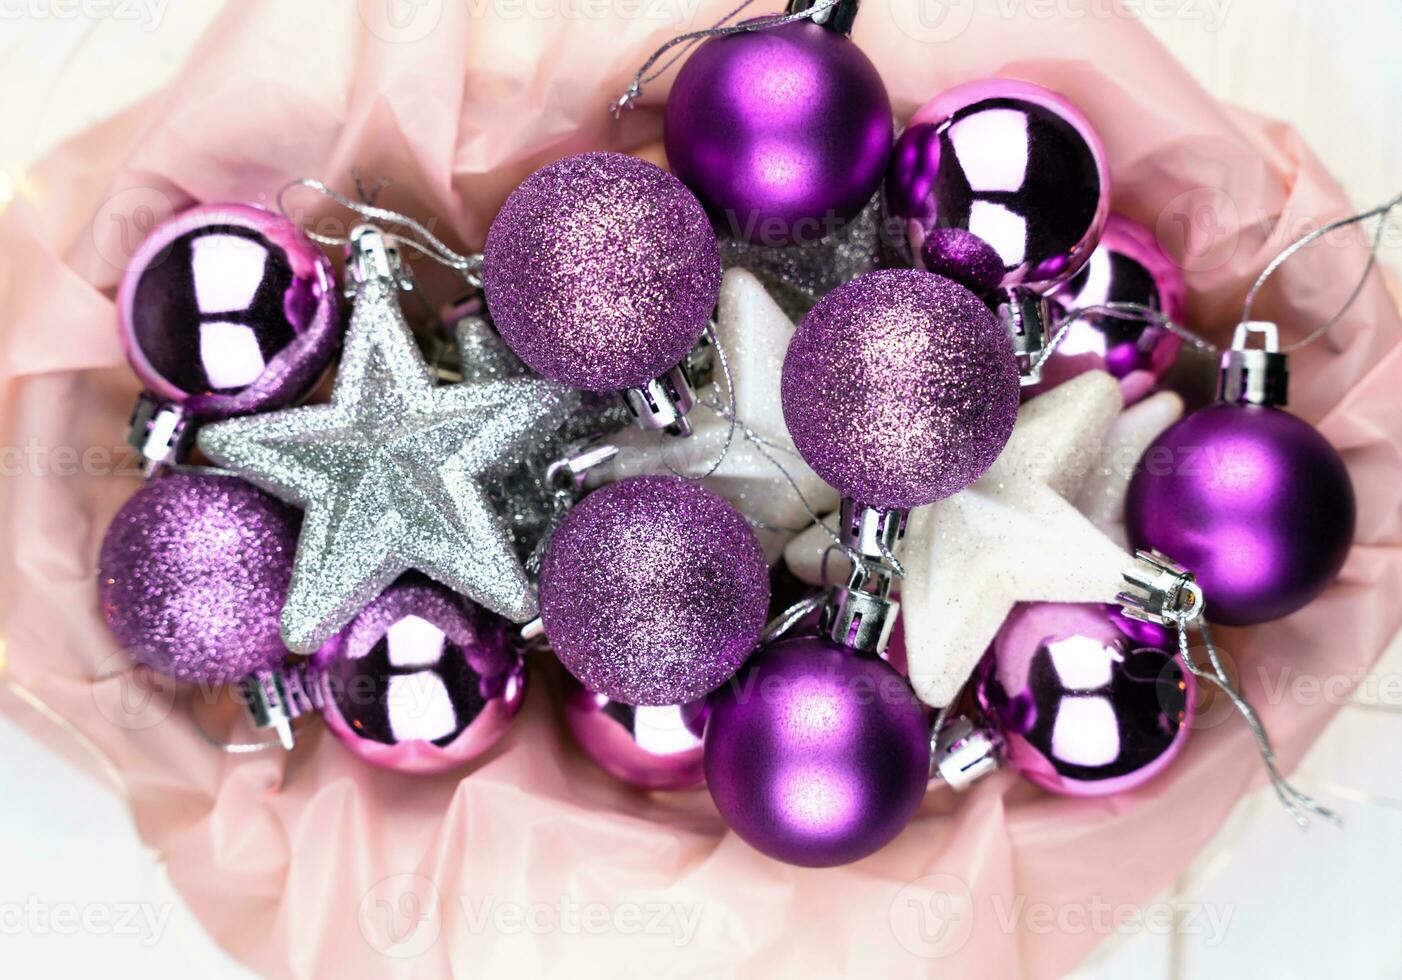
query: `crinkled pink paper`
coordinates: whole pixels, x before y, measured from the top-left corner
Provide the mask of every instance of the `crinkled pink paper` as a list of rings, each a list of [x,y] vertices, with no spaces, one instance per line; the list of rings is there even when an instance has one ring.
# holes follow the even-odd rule
[[[605,109],[657,42],[716,20],[734,0],[706,0],[689,20],[658,18],[678,5],[622,4],[605,20],[588,4],[420,4],[438,22],[427,32],[365,27],[381,2],[230,1],[166,89],[119,117],[97,123],[32,169],[28,192],[0,218],[0,445],[37,448],[39,466],[7,458],[0,502],[2,628],[8,647],[0,705],[78,759],[75,738],[90,741],[127,794],[143,839],[164,857],[172,880],[220,944],[264,975],[301,977],[741,974],[1052,977],[1075,965],[1104,930],[1043,928],[1009,911],[1042,902],[1074,908],[1144,902],[1167,888],[1262,770],[1245,726],[1231,719],[1195,733],[1180,764],[1140,792],[1102,802],[1048,798],[1004,772],[957,800],[934,792],[912,827],[876,856],[842,870],[799,870],[767,860],[724,831],[705,794],[645,797],[610,781],[569,746],[546,684],[537,683],[515,733],[471,775],[421,779],[373,771],[315,734],[291,756],[221,756],[198,736],[181,704],[166,716],[158,693],[149,728],[116,699],[136,691],[98,613],[93,575],[100,538],[113,512],[138,484],[132,476],[64,475],[65,450],[119,447],[136,384],[121,358],[111,299],[122,261],[153,215],[191,200],[262,199],[289,178],[310,174],[347,189],[351,167],[395,181],[380,202],[418,216],[438,215],[438,229],[462,247],[478,247],[503,196],[537,165],[585,148],[640,151],[659,138],[665,79],[618,123]],[[1148,224],[1188,270],[1193,321],[1223,341],[1252,275],[1293,236],[1352,209],[1289,127],[1216,104],[1126,15],[1059,20],[1005,15],[1007,4],[949,5],[971,23],[921,22],[915,2],[869,0],[855,35],[883,73],[902,119],[942,87],[993,73],[1020,77],[1063,91],[1104,134],[1115,179],[1114,209]],[[1298,759],[1335,711],[1336,698],[1269,698],[1260,675],[1359,679],[1402,623],[1395,590],[1402,571],[1402,357],[1398,314],[1376,280],[1328,340],[1293,358],[1293,407],[1342,449],[1360,497],[1358,540],[1339,583],[1302,613],[1256,631],[1223,636],[1288,765]],[[1366,257],[1355,235],[1344,235],[1293,261],[1266,292],[1260,311],[1298,338],[1340,303]],[[662,901],[699,916],[694,935],[654,909]],[[309,219],[345,219],[312,198]]]

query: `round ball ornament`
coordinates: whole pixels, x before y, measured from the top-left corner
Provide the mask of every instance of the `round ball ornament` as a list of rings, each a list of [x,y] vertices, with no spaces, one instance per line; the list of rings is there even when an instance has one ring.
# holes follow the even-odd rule
[[[578,747],[601,769],[625,783],[644,790],[680,790],[698,787],[704,782],[702,739],[707,713],[705,699],[681,705],[632,706],[591,691],[566,674],[562,708],[565,721]]]
[[[1084,267],[1050,297],[1058,320],[1077,308],[1115,303],[1133,303],[1153,309],[1180,324],[1186,315],[1187,289],[1182,270],[1160,247],[1149,229],[1127,218],[1111,214],[1097,246]],[[1119,380],[1127,405],[1149,394],[1173,364],[1183,340],[1169,329],[1149,319],[1094,315],[1077,318],[1043,369],[1043,381],[1031,395],[1091,369],[1105,370]]]
[[[884,212],[904,232],[892,244],[899,262],[950,277],[981,294],[1019,287],[1041,292],[1070,278],[1089,259],[1109,214],[1109,173],[1103,144],[1085,116],[1065,98],[1038,85],[1010,79],[996,78],[967,83],[946,91],[921,107],[895,145],[883,189]]]
[[[814,243],[859,213],[879,187],[890,154],[893,135],[892,107],[878,70],[860,49],[838,30],[806,20],[714,37],[702,43],[686,60],[674,82],[666,104],[664,139],[669,166],[698,196],[718,226],[736,237],[764,246]]]
[[[716,237],[699,202],[679,180],[651,163],[619,153],[597,152],[570,156],[533,172],[508,198],[488,232],[482,274],[488,306],[504,341],[531,369],[550,379],[592,392],[642,387],[679,365],[700,337],[714,311],[722,275]]]
[[[369,603],[339,635],[322,647],[313,658],[313,671],[322,690],[322,717],[329,728],[356,757],[379,767],[412,774],[434,774],[454,769],[481,758],[504,736],[525,698],[526,668],[520,651],[513,645],[507,623],[440,585],[415,575],[397,581]]]
[[[951,280],[916,270],[881,270],[861,276],[826,295],[803,320],[790,343],[782,372],[782,405],[788,430],[804,460],[840,493],[863,504],[883,509],[920,507],[960,491],[980,477],[999,455],[1011,434],[1019,401],[1019,375],[1009,338],[985,303]]]
[[[1127,619],[1114,606],[1036,603],[1018,606],[1003,625],[975,676],[976,695],[983,709],[996,720],[1005,740],[1008,764],[1033,783],[1054,793],[1071,796],[1104,796],[1135,790],[1164,771],[1182,750],[1190,729],[1188,714],[1193,703],[1194,681],[1173,652],[1174,638],[1163,628]]]
[[[1356,504],[1350,477],[1336,450],[1308,423],[1277,407],[1220,401],[1195,412],[1168,429],[1148,448],[1130,483],[1126,503],[1126,530],[1133,548],[1158,550],[1195,574],[1206,601],[1206,616],[1213,622],[1233,626],[1253,625],[1287,616],[1310,602],[1335,579],[1348,554],[1355,527]]]
[[[929,727],[922,707],[905,679],[879,658],[861,655],[817,638],[788,639],[758,653],[737,677],[711,697],[705,739],[705,775],[710,792],[726,824],[754,848],[778,860],[809,867],[829,867],[857,861],[886,845],[910,822],[926,791],[930,764]]]
[[[114,635],[134,660],[165,676],[189,683],[223,684],[281,666],[288,654],[280,635],[280,613],[288,593],[300,519],[296,511],[235,477],[206,475],[171,475],[145,484],[117,513],[102,542],[99,559],[99,591],[102,614]]]
[[[678,705],[701,697],[728,679],[754,649],[765,623],[770,593],[767,561],[753,531],[731,504],[698,484],[675,477],[638,477],[597,489],[568,512],[556,529],[542,559],[539,586],[541,616],[546,635],[563,665],[590,690],[630,705]]]
[[[157,226],[137,249],[121,279],[117,300],[120,337],[135,372],[152,394],[198,417],[210,419],[270,410],[293,403],[313,386],[332,359],[340,338],[339,300],[331,264],[310,239],[288,219],[248,204],[208,204],[191,208]]]

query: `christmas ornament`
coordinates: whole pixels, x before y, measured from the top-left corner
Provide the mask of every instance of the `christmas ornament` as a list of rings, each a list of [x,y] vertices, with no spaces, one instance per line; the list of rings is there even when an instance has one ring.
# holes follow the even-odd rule
[[[637,705],[676,705],[701,697],[731,676],[757,644],[769,603],[768,569],[757,540],[743,518],[724,499],[694,483],[677,478],[641,477],[614,483],[590,494],[570,511],[556,529],[542,559],[540,579],[541,615],[544,631],[561,662],[584,685],[615,700]]]
[[[798,455],[785,427],[780,399],[780,366],[795,328],[754,276],[743,270],[731,269],[723,277],[718,306],[717,343],[725,353],[734,390],[734,414],[752,436],[732,428],[723,377],[701,394],[702,409],[693,413],[693,435],[685,440],[674,440],[657,433],[634,430],[619,433],[611,439],[621,450],[611,465],[600,472],[605,480],[635,475],[674,472],[703,480],[705,485],[728,499],[754,526],[767,558],[775,560],[794,529],[804,527],[810,507],[826,511],[836,506],[839,497]]]
[[[1114,599],[1127,555],[1076,510],[1069,500],[1074,497],[1121,405],[1117,383],[1103,372],[1089,372],[1024,405],[1005,452],[982,478],[963,493],[911,513],[902,554],[906,572],[901,592],[910,680],[923,701],[941,708],[958,694],[1011,608],[1019,601],[1106,602]]]
[[[859,215],[817,242],[794,245],[769,246],[723,237],[718,241],[724,269],[741,268],[757,276],[774,301],[792,322],[799,322],[818,300],[838,286],[881,267],[880,233],[881,212],[879,200],[875,196]]]
[[[1348,473],[1336,450],[1310,424],[1278,408],[1286,402],[1286,367],[1274,324],[1247,323],[1238,328],[1232,350],[1223,353],[1220,401],[1195,412],[1168,430],[1148,449],[1129,486],[1126,508],[1127,535],[1134,548],[1159,551],[1193,573],[1211,603],[1209,614],[1214,622],[1241,627],[1284,617],[1313,600],[1335,579],[1348,554],[1355,526],[1355,499]],[[1265,349],[1246,349],[1249,334],[1259,332],[1265,336]]]
[[[766,245],[815,243],[860,212],[878,188],[890,153],[893,133],[891,103],[876,67],[847,36],[858,3],[851,0],[824,11],[824,25],[805,19],[710,37],[690,54],[676,77],[667,100],[664,137],[669,167],[697,194],[716,224],[734,237]],[[796,11],[812,3],[789,7]]]
[[[1150,230],[1129,219],[1111,213],[1096,248],[1080,271],[1051,295],[1054,322],[1077,309],[1114,303],[1130,303],[1153,310],[1180,324],[1185,321],[1187,290],[1182,269],[1161,249]],[[1055,351],[1043,365],[1043,383],[1026,393],[1030,396],[1088,369],[1102,369],[1119,379],[1126,404],[1133,404],[1151,391],[1174,362],[1183,341],[1175,332],[1148,316],[1091,314],[1074,318]]]
[[[1161,773],[1178,756],[1189,734],[1188,714],[1194,699],[1193,679],[1172,651],[1174,636],[1161,626],[1129,620],[1115,607],[1084,604],[1033,603],[1017,606],[1003,625],[979,668],[975,688],[981,707],[996,719],[1006,742],[1008,763],[1036,785],[1056,793],[1073,796],[1104,796],[1135,790]]]
[[[929,728],[920,705],[904,680],[881,659],[859,655],[816,638],[786,640],[759,652],[734,679],[712,695],[705,737],[705,775],[712,796],[727,825],[757,850],[789,863],[813,867],[836,866],[861,859],[888,843],[910,822],[924,795],[931,761]]]
[[[404,282],[395,249],[382,231],[365,224],[353,230],[349,270],[356,289],[355,308],[331,403],[216,424],[200,431],[200,447],[212,458],[269,491],[307,510],[281,629],[290,649],[311,653],[405,571],[419,570],[494,612],[522,622],[537,612],[534,591],[482,486],[483,474],[510,465],[569,413],[576,403],[568,391],[548,381],[519,379],[435,387],[397,302],[396,291]]]
[[[1037,362],[1049,336],[1042,294],[1073,276],[1089,258],[1108,217],[1109,175],[1103,145],[1087,119],[1062,96],[1027,82],[996,78],[968,83],[946,91],[918,109],[893,150],[883,192],[885,215],[905,231],[893,244],[894,260],[949,277],[988,298],[1015,341],[1025,382],[1038,382]]]
[[[707,712],[704,700],[681,705],[633,706],[590,691],[566,674],[562,708],[566,724],[579,747],[595,764],[616,778],[644,790],[676,790],[699,787],[704,780],[702,760],[702,738]]]
[[[331,360],[340,338],[340,317],[331,264],[290,220],[246,203],[198,205],[158,225],[140,244],[123,273],[117,296],[119,336],[134,371],[147,389],[133,413],[130,441],[146,459],[149,473],[183,458],[194,442],[192,419],[222,418],[288,405],[311,388]]]
[[[346,628],[318,651],[313,661],[325,723],[355,756],[378,767],[409,773],[434,775],[480,759],[502,738],[524,701],[526,672],[521,652],[513,647],[506,623],[435,583],[411,575],[388,587],[359,613]]]
[[[114,636],[134,660],[163,675],[190,683],[222,684],[279,666],[287,653],[278,633],[278,616],[288,593],[298,521],[295,511],[240,480],[228,476],[174,474],[147,483],[120,509],[102,540],[98,576],[101,611]]]
[[[1183,414],[1183,399],[1173,392],[1160,391],[1127,408],[1114,421],[1105,436],[1103,447],[1098,455],[1099,464],[1090,468],[1074,501],[1078,509],[1109,537],[1122,547],[1128,545],[1124,525],[1125,503],[1129,484],[1147,448]]]
[[[1014,425],[1018,398],[1017,372],[1008,340],[987,308],[970,292],[943,278],[912,270],[880,270],[830,292],[803,321],[788,349],[781,378],[784,418],[797,449],[813,469],[843,495],[875,508],[907,508],[928,504],[960,491],[984,473],[1002,450]]]
[[[481,271],[489,309],[504,340],[529,367],[550,379],[590,391],[632,389],[628,400],[648,428],[679,426],[689,407],[690,389],[678,366],[704,332],[715,305],[721,272],[715,236],[699,203],[679,180],[650,163],[618,153],[586,153],[564,158],[531,174],[509,197],[489,230]]]

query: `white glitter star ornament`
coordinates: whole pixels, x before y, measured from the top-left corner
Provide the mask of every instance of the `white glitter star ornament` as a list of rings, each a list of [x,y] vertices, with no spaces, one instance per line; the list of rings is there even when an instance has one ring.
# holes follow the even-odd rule
[[[780,379],[784,355],[796,328],[755,275],[735,267],[725,273],[719,295],[716,339],[726,354],[735,389],[735,415],[761,443],[759,447],[738,428],[718,467],[706,476],[723,452],[731,425],[716,405],[729,412],[729,402],[723,388],[723,371],[716,367],[716,383],[702,393],[701,402],[689,417],[695,431],[687,438],[678,438],[632,429],[612,437],[621,452],[601,474],[605,481],[646,474],[678,473],[700,478],[711,489],[730,500],[753,525],[770,562],[776,561],[789,537],[812,521],[802,499],[820,513],[836,507],[839,497],[797,454],[785,428],[780,397]],[[776,462],[795,480],[791,486]]]
[[[356,284],[355,306],[330,403],[222,422],[202,429],[198,444],[208,456],[274,495],[307,509],[281,625],[284,641],[293,652],[310,653],[347,623],[366,603],[407,570],[419,570],[488,609],[519,622],[537,615],[536,593],[483,489],[481,477],[517,460],[573,410],[577,397],[570,389],[542,379],[515,379],[436,386],[399,307],[400,271],[394,249],[380,230],[362,225],[351,234],[353,254],[347,270]]]
[[[945,500],[911,511],[903,550],[906,572],[901,594],[910,679],[922,701],[941,708],[957,696],[1013,606],[1019,602],[1113,602],[1131,557],[1069,503],[1097,463],[1105,438],[1123,406],[1118,384],[1107,373],[1087,372],[1027,402],[1020,410],[1014,432],[1001,456],[983,477],[966,490]]]
[[[1150,445],[1183,414],[1184,404],[1180,396],[1170,391],[1160,391],[1129,407],[1117,418],[1107,434],[1099,465],[1090,472],[1075,499],[1078,508],[1095,524],[1120,545],[1126,545],[1127,537],[1124,526],[1125,501],[1129,483],[1139,462]]]

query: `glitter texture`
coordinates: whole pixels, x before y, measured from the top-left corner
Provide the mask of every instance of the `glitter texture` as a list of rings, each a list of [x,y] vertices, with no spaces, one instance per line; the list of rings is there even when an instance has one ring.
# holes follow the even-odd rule
[[[583,500],[561,521],[545,553],[540,580],[541,610],[545,631],[562,663],[589,689],[633,705],[677,705],[702,696],[728,679],[755,647],[765,622],[770,592],[767,563],[753,531],[729,502],[697,484],[673,477],[639,477],[606,486]]]
[[[296,512],[237,478],[203,475],[172,475],[146,484],[118,512],[103,541],[99,561],[99,589],[102,612],[112,632],[135,661],[182,682],[224,684],[281,664],[287,652],[278,633],[278,616],[288,591],[298,523]]]
[[[782,380],[784,418],[798,450],[811,467],[841,493],[873,507],[908,508],[940,500],[970,485],[994,462],[1011,434],[1018,406],[1019,380],[1010,340],[986,305],[966,289],[935,275],[912,270],[881,270],[861,277],[833,291],[815,306],[799,327],[785,357]]]
[[[416,568],[495,612],[521,622],[536,614],[535,594],[500,517],[493,511],[482,483],[484,474],[512,465],[577,404],[572,392],[539,378],[467,383],[436,387],[399,308],[395,284],[375,277],[360,285],[347,343],[330,403],[216,424],[201,430],[199,442],[206,454],[280,497],[308,509],[281,628],[292,650],[311,653],[403,572]]]
[[[203,418],[221,418],[286,406],[308,391],[330,363],[342,333],[339,302],[331,263],[292,221],[260,208],[241,204],[211,204],[194,207],[157,226],[138,248],[124,271],[117,298],[119,335],[135,372],[152,392]]]
[[[508,198],[488,233],[482,275],[489,308],[502,337],[529,367],[547,377],[585,390],[602,391],[641,386],[677,366],[700,337],[715,307],[721,272],[717,240],[698,201],[680,181],[654,165],[621,153],[588,153],[565,158],[533,173]]]

